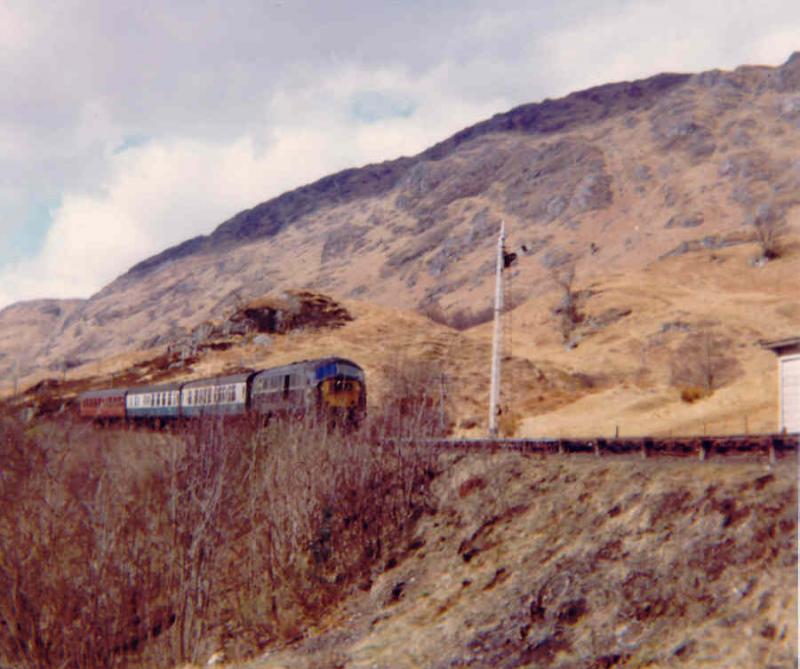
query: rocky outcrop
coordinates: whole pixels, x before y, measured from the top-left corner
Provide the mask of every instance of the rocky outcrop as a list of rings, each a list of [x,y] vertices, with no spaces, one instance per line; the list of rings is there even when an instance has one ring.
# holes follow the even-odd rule
[[[167,344],[167,355],[174,357],[174,363],[183,363],[190,358],[194,358],[206,350],[223,350],[229,347],[237,340],[250,335],[258,336],[257,345],[264,346],[269,344],[268,334],[283,334],[302,329],[319,329],[340,327],[354,319],[348,311],[328,296],[307,291],[292,291],[277,297],[271,296],[239,306],[231,315],[219,322],[206,321],[196,326],[190,333],[173,338]]]
[[[133,277],[142,277],[165,263],[196,254],[214,252],[260,238],[274,236],[286,226],[295,223],[324,207],[342,204],[363,198],[380,196],[392,191],[404,178],[409,185],[430,183],[436,184],[436,163],[451,155],[462,145],[490,134],[515,132],[549,134],[599,122],[612,116],[650,107],[667,91],[686,82],[691,76],[687,74],[661,74],[644,80],[603,85],[569,95],[562,99],[522,105],[465,129],[413,158],[405,157],[356,169],[350,169],[331,175],[239,213],[221,225],[209,236],[197,236],[134,265],[127,274]],[[442,206],[467,192],[476,193],[491,180],[491,171],[483,164],[471,175],[467,175],[466,183],[456,182],[432,205]]]

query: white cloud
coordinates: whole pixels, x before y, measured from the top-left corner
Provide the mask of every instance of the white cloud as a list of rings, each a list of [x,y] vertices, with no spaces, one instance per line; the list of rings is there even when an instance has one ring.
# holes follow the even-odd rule
[[[694,72],[714,67],[729,68],[747,62],[779,63],[800,45],[800,4],[786,0],[764,0],[757,6],[743,0],[639,0],[512,2],[488,11],[482,3],[428,5],[423,1],[366,11],[359,0],[351,0],[334,9],[323,3],[268,5],[241,0],[210,1],[201,12],[191,5],[106,3],[85,0],[68,7],[25,2],[25,11],[0,1],[0,66],[9,83],[0,93],[0,234],[17,233],[27,210],[60,201],[37,256],[0,266],[0,307],[14,300],[46,296],[87,296],[139,260],[198,234],[206,233],[238,211],[337,170],[419,152],[463,127],[518,104],[561,95],[593,85],[671,71]]]
[[[0,48],[11,53],[30,45],[36,33],[36,21],[33,15],[33,10],[28,6],[15,6],[4,2],[0,6]]]
[[[747,62],[754,64],[776,64],[785,61],[792,52],[800,50],[800,20],[796,20],[793,25],[787,26],[776,30],[755,40],[749,51],[751,55]]]
[[[546,35],[539,45],[539,53],[548,63],[549,95],[557,95],[599,84],[645,77],[662,72],[696,72],[717,68],[732,68],[746,63],[759,62],[776,65],[785,61],[794,49],[800,48],[800,32],[786,26],[800,26],[798,8],[781,1],[765,2],[757,8],[738,0],[722,1],[673,0],[669,2],[644,2],[601,9],[601,13],[586,17],[559,31]]]
[[[195,235],[209,232],[218,224],[240,210],[337,170],[419,152],[455,131],[492,113],[507,100],[493,99],[471,104],[459,100],[457,91],[448,89],[448,68],[440,68],[429,75],[415,79],[401,71],[347,67],[299,87],[278,91],[264,111],[264,122],[230,143],[197,140],[149,141],[109,156],[109,175],[93,194],[67,193],[52,215],[53,222],[40,253],[34,258],[18,262],[0,271],[0,306],[17,299],[88,296],[141,259]],[[406,116],[383,118],[366,123],[352,116],[352,99],[363,91],[381,91],[413,104],[414,112]],[[96,116],[105,120],[101,109]]]

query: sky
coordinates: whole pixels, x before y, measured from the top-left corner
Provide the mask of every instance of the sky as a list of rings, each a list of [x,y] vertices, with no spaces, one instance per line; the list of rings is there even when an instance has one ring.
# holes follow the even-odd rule
[[[169,2],[106,0],[0,0],[0,308],[23,299],[88,297],[140,260],[193,236],[208,233],[235,213],[340,169],[416,153],[471,124],[520,104],[554,98],[594,85],[649,76],[664,71],[691,72],[749,64],[781,64],[800,46],[800,3],[795,0],[571,0],[486,2],[341,0],[173,0]]]

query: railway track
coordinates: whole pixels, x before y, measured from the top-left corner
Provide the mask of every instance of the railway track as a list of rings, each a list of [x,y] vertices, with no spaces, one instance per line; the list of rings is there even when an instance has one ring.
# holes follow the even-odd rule
[[[703,460],[714,457],[755,456],[767,458],[771,462],[797,452],[800,445],[800,435],[763,434],[757,435],[696,436],[678,437],[652,437],[561,439],[511,439],[489,438],[467,439],[434,439],[426,441],[432,446],[444,448],[525,452],[545,455],[568,454],[587,454],[599,457],[610,455],[638,455],[643,458],[658,457],[679,457]]]

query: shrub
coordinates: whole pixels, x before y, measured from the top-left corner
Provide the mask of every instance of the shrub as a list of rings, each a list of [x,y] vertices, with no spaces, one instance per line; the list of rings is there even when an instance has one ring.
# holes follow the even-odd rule
[[[500,415],[498,423],[499,432],[502,437],[510,438],[515,436],[521,422],[520,416],[516,412],[506,411]]]
[[[559,329],[564,343],[570,342],[573,334],[579,324],[584,321],[585,315],[581,309],[581,304],[583,293],[575,288],[576,272],[576,260],[568,260],[566,264],[550,267],[550,276],[560,291],[561,297],[558,305],[553,309],[553,313],[559,317]]]
[[[414,359],[409,358],[398,361],[387,370],[388,387],[382,399],[381,406],[368,420],[368,428],[375,439],[391,438],[422,439],[445,436],[452,431],[451,405],[448,386],[449,376],[445,367],[445,361]]]
[[[708,328],[703,328],[698,332],[688,335],[673,354],[670,366],[671,383],[678,388],[701,388],[703,396],[711,395],[715,390],[734,379],[740,371],[740,366],[736,359],[727,353],[731,348],[730,339]]]
[[[706,391],[702,388],[698,386],[691,386],[687,387],[680,388],[680,396],[682,401],[688,403],[693,403],[701,399],[706,396]]]
[[[0,634],[0,664],[19,667],[147,666],[197,662],[222,644],[231,658],[251,653],[273,640],[295,637],[355,585],[366,585],[388,554],[406,546],[415,522],[430,506],[429,483],[437,472],[433,451],[420,445],[372,442],[363,434],[330,433],[313,423],[276,423],[263,430],[247,423],[199,422],[169,433],[99,429],[65,422],[41,424],[29,432],[11,418],[0,421]]]
[[[767,260],[775,259],[781,256],[783,252],[784,240],[788,230],[784,212],[779,208],[770,204],[763,204],[748,218],[748,223],[753,227],[755,239],[759,246],[761,257]]]

